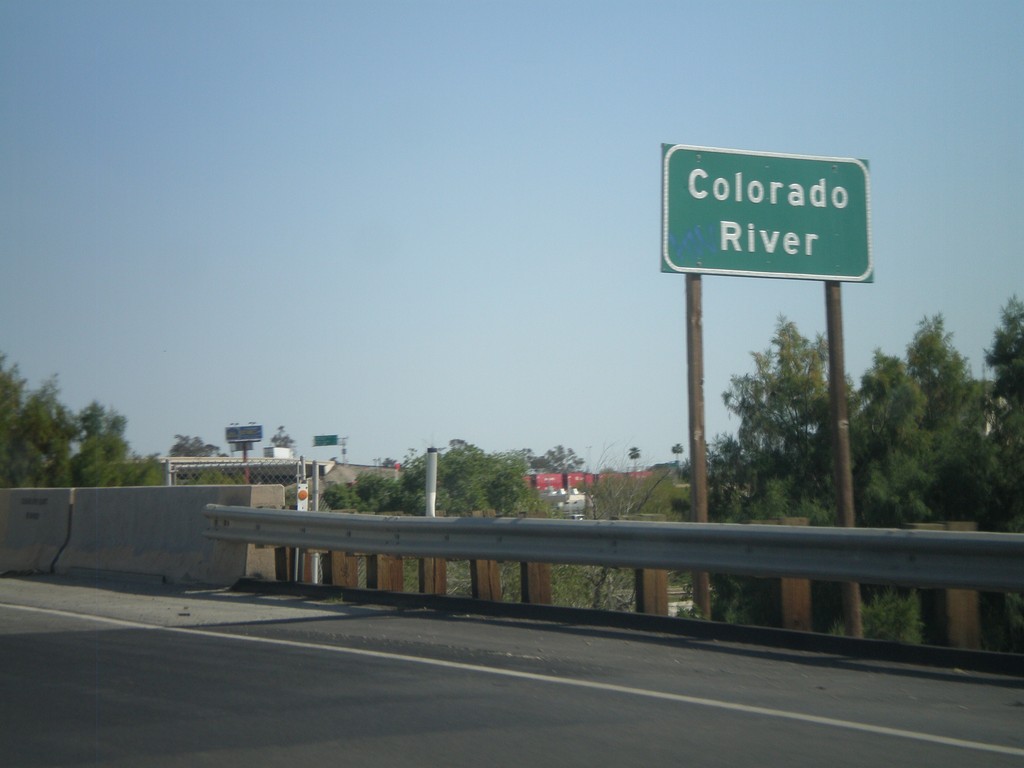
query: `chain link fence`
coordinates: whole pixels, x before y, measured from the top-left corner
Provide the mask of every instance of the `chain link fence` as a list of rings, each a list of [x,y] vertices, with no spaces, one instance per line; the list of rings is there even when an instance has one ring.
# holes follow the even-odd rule
[[[308,475],[303,465],[310,463],[299,459],[253,458],[246,460],[221,457],[211,458],[177,457],[163,458],[165,485],[213,485],[236,484],[256,485],[279,484],[287,487],[295,484]]]

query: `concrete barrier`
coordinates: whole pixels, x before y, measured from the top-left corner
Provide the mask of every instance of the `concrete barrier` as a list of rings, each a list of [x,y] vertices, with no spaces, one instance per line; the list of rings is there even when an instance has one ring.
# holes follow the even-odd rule
[[[68,575],[97,574],[117,574],[153,577],[168,582],[228,585],[245,576],[274,578],[274,550],[245,544],[214,542],[204,535],[207,525],[203,512],[207,504],[237,504],[271,508],[284,508],[284,488],[279,485],[258,486],[190,486],[75,489],[70,538],[55,565],[55,573]]]
[[[0,489],[0,573],[21,572],[50,572],[61,549],[68,540],[73,489]]]

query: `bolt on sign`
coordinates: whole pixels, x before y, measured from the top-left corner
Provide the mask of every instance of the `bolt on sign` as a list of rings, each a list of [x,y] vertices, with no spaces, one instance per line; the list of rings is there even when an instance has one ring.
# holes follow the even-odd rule
[[[662,272],[696,273],[861,282],[873,282],[869,205],[870,185],[867,162],[854,159],[763,153],[664,144],[663,149]]]

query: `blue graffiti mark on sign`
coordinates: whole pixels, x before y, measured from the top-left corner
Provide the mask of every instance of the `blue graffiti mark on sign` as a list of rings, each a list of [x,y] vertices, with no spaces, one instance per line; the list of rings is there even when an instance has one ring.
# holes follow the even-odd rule
[[[681,266],[689,263],[698,262],[704,257],[717,254],[719,249],[712,233],[713,227],[706,225],[697,225],[678,236],[670,231],[668,238],[669,250],[674,263]]]

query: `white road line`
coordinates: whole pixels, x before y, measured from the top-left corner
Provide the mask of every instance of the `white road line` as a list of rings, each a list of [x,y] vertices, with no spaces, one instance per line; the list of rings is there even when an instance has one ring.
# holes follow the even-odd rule
[[[830,727],[984,752],[1024,757],[1024,749],[839,719],[705,698],[579,679],[504,669],[460,662],[317,643],[224,633],[210,630],[181,627],[168,627],[112,618],[100,617],[69,611],[0,603],[3,607],[64,617],[70,617],[133,629],[169,632],[205,638],[215,638],[381,659],[572,687],[602,691],[643,698],[660,700]]]

